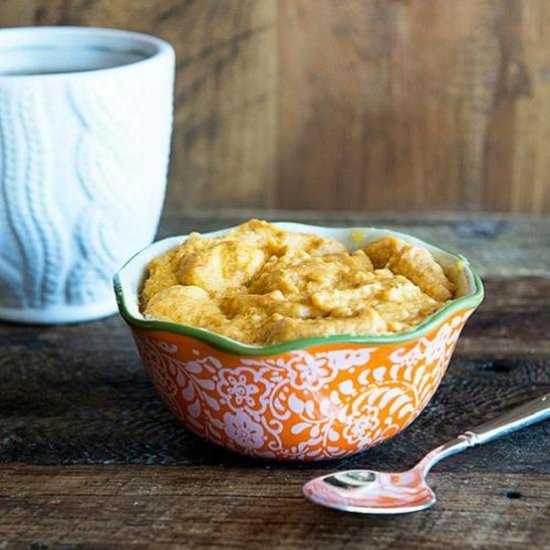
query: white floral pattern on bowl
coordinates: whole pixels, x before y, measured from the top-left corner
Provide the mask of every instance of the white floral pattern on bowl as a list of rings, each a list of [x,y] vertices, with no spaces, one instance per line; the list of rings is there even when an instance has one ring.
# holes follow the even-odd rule
[[[336,346],[332,349],[317,348],[293,351],[273,357],[233,357],[183,335],[179,344],[160,340],[158,333],[142,331],[135,332],[138,348],[157,390],[177,417],[194,432],[213,442],[239,452],[264,458],[310,460],[340,457],[372,446],[396,434],[411,422],[424,407],[436,389],[445,370],[461,330],[471,311],[465,311],[441,324],[433,334],[409,343],[397,346]]]

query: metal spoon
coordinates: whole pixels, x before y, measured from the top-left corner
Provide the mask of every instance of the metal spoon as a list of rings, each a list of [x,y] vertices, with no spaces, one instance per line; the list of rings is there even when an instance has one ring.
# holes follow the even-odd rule
[[[351,470],[319,477],[307,482],[303,488],[304,495],[312,502],[328,507],[350,512],[377,514],[392,514],[412,512],[425,509],[437,502],[434,492],[428,485],[425,479],[431,468],[440,460],[474,446],[483,444],[548,418],[550,418],[550,394],[545,394],[494,419],[462,434],[445,444],[431,451],[413,469],[403,472],[378,472],[370,470]]]

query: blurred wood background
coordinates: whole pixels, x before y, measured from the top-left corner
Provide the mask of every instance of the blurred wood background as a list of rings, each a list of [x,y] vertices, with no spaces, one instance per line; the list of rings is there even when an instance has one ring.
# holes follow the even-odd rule
[[[550,213],[550,0],[1,0],[0,26],[70,24],[126,28],[157,34],[169,40],[177,49],[178,69],[175,102],[175,126],[167,207],[170,211],[185,207],[264,207],[337,210],[485,210]]]

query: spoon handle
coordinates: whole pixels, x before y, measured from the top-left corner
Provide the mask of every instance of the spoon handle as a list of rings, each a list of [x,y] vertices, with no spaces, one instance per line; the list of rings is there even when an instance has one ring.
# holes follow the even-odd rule
[[[511,410],[501,415],[466,432],[464,436],[474,438],[474,445],[483,444],[518,430],[544,420],[550,417],[550,394],[545,394],[537,398]]]
[[[467,448],[483,444],[546,419],[550,417],[550,392],[511,410],[485,423],[464,432],[456,438],[430,452],[420,463],[426,473],[435,464],[444,458],[462,451]]]

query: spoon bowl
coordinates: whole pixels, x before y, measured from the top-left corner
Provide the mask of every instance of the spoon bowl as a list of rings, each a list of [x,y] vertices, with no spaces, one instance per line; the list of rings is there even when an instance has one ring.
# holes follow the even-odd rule
[[[411,470],[403,472],[380,472],[369,470],[351,470],[323,476],[312,480],[305,484],[303,490],[305,497],[317,504],[345,511],[364,513],[391,514],[412,512],[425,509],[433,505],[436,501],[435,494],[427,484],[420,470],[416,467]]]

